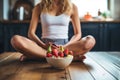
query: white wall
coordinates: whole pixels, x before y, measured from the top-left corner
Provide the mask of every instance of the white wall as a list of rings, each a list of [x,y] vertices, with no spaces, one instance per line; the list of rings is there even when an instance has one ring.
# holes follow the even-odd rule
[[[111,0],[110,2],[110,6],[111,16],[115,19],[120,19],[120,0]]]
[[[77,8],[78,6],[79,16],[82,17],[88,12],[93,16],[96,17],[94,16],[98,16],[98,10],[100,9],[101,12],[107,11],[107,0],[71,0],[75,5],[76,3]]]

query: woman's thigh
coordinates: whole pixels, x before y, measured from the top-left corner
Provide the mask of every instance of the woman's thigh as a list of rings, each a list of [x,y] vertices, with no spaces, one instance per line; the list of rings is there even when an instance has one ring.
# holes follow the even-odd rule
[[[75,54],[75,55],[82,54],[80,55],[84,54],[89,51],[93,48],[95,44],[95,40],[94,37],[89,35],[89,36],[84,37],[78,41],[77,41],[73,43],[66,47],[70,49],[68,50],[72,50]]]
[[[46,50],[41,47],[33,41],[25,37],[17,35],[16,35],[11,39],[11,43],[14,48],[18,51],[19,51],[28,56],[42,57],[45,57],[46,55]]]

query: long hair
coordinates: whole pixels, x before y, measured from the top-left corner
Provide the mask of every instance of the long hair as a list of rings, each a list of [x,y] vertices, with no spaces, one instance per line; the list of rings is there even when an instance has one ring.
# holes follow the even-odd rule
[[[71,11],[72,5],[71,0],[59,0],[60,10],[61,13],[67,13],[65,14],[69,13],[70,9]],[[52,10],[53,8],[54,0],[41,0],[40,5],[41,11],[44,12],[48,12]]]

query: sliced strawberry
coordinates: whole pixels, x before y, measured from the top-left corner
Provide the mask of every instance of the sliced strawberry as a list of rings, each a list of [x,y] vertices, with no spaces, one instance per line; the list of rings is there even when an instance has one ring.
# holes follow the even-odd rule
[[[52,54],[51,53],[47,53],[47,57],[52,57]]]
[[[57,49],[53,49],[52,52],[52,54],[56,57],[58,57],[58,53]]]
[[[59,52],[58,54],[60,57],[64,57],[64,53],[63,52]]]
[[[54,53],[58,53],[58,50],[56,49],[52,49],[53,54]]]
[[[62,52],[66,55],[68,55],[69,50],[67,49],[66,49]]]

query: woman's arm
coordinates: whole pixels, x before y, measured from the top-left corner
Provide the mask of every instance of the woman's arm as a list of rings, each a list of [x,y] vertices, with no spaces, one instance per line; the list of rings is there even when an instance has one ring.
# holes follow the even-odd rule
[[[30,24],[30,26],[28,32],[28,37],[32,40],[34,41],[39,45],[44,48],[45,48],[45,45],[39,38],[36,34],[36,30],[38,23],[40,15],[40,4],[39,4],[35,6],[32,13],[32,18]]]
[[[71,21],[73,25],[74,33],[73,37],[72,37],[68,43],[64,45],[65,47],[76,41],[80,40],[81,36],[81,29],[80,20],[79,19],[77,6],[73,4],[72,12],[71,17]]]

